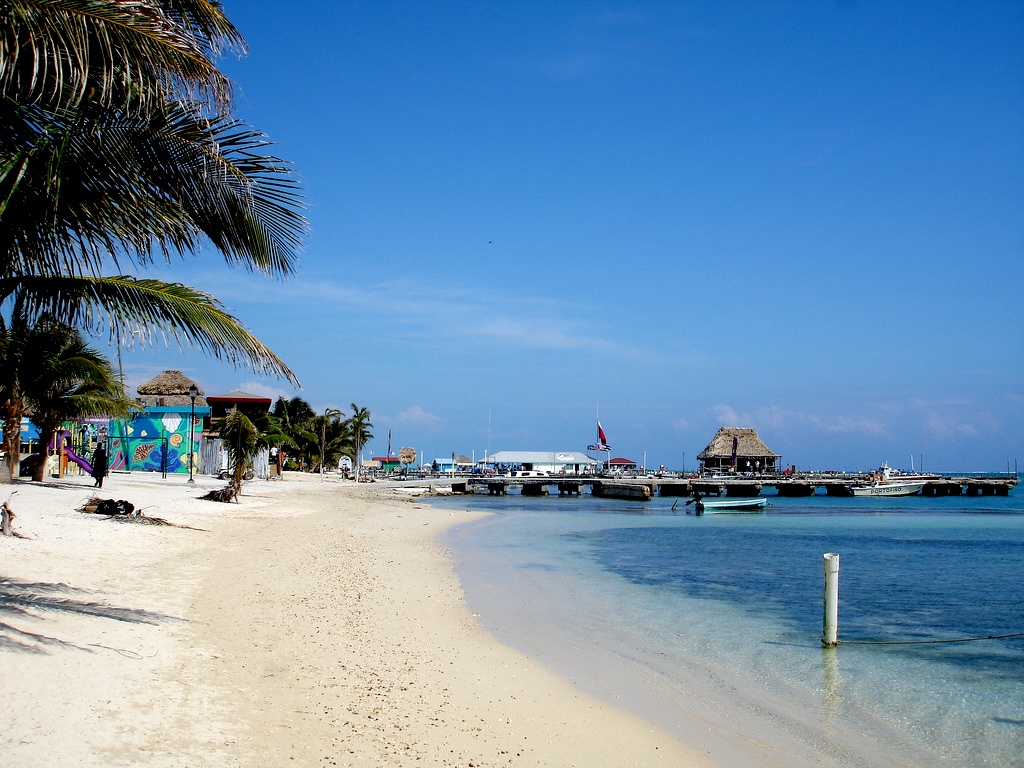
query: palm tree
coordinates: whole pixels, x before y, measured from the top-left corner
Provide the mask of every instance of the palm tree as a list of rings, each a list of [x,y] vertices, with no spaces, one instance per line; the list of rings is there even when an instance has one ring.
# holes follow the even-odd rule
[[[309,403],[297,396],[286,401],[283,397],[279,397],[275,403],[273,409],[272,414],[281,421],[286,428],[291,426],[300,424],[316,414],[315,413]]]
[[[105,264],[130,262],[142,268],[158,258],[197,253],[209,241],[233,264],[279,278],[291,274],[306,231],[302,198],[287,164],[265,153],[268,142],[262,134],[230,118],[231,88],[212,60],[222,49],[244,49],[243,40],[215,3],[200,0],[14,0],[0,14],[0,304],[18,293],[30,322],[48,313],[85,330],[104,329],[119,338],[130,330],[154,331],[228,361],[296,381],[288,367],[207,294],[176,283],[103,275]]]
[[[252,467],[256,457],[262,449],[268,447],[267,441],[252,421],[241,410],[233,409],[225,418],[220,430],[222,443],[228,455],[229,470],[232,475],[227,489],[230,494],[229,499],[237,496],[240,492],[245,475]]]
[[[26,404],[33,414],[33,420],[40,432],[40,446],[43,454],[52,442],[58,429],[64,422],[89,416],[102,416],[128,417],[138,406],[126,396],[120,380],[109,361],[94,349],[88,346],[77,331],[61,323],[44,322],[32,330],[30,352],[24,363],[27,375],[21,384]],[[45,475],[45,460],[35,466],[34,480],[41,482]]]
[[[261,412],[255,414],[252,420],[254,425],[261,434],[268,447],[280,450],[282,446],[296,447],[296,444],[283,420],[271,413]]]
[[[0,408],[3,424],[5,463],[4,479],[9,482],[11,478],[17,475],[20,450],[21,421],[26,409],[24,397],[22,393],[22,380],[25,375],[25,367],[23,363],[26,351],[31,344],[28,325],[16,301],[10,322],[0,315]]]
[[[351,403],[352,416],[347,420],[346,424],[351,442],[351,454],[353,463],[355,479],[359,480],[359,455],[361,449],[373,436],[370,430],[373,426],[370,420],[371,414],[365,407],[358,407],[355,403]]]
[[[17,476],[21,419],[30,409],[34,414],[34,420],[41,429],[41,443],[45,451],[57,426],[63,421],[87,415],[126,416],[134,404],[124,395],[121,383],[114,375],[110,363],[95,350],[87,346],[78,333],[65,324],[46,317],[30,325],[19,301],[16,301],[10,324],[0,315],[0,406],[2,410],[7,477]]]
[[[322,479],[325,469],[325,459],[327,455],[327,432],[328,424],[332,425],[332,444],[335,439],[335,433],[340,432],[341,420],[343,413],[337,409],[325,408],[324,414],[319,424],[320,430],[320,452],[319,471]]]

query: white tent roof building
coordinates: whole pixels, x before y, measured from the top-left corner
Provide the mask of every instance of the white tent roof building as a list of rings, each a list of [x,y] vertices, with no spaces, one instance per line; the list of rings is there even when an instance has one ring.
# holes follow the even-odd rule
[[[581,452],[575,451],[500,451],[479,462],[481,466],[489,468],[512,469],[531,471],[543,471],[559,474],[578,474],[594,472],[599,465],[598,461]]]

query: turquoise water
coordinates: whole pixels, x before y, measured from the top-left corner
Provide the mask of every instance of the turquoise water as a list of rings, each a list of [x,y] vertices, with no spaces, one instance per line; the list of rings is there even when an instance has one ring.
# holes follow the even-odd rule
[[[476,497],[435,500],[439,505],[492,511],[497,514],[451,531],[445,543],[453,550],[471,608],[491,632],[575,680],[583,688],[628,707],[694,744],[711,730],[722,736],[711,754],[726,765],[931,765],[1024,766],[1024,636],[960,643],[920,642],[1024,633],[1024,506],[1018,492],[1010,497],[914,497],[902,499],[772,498],[767,515],[685,515],[684,500],[658,499],[646,504],[583,498]],[[840,553],[840,648],[821,648],[823,553]]]

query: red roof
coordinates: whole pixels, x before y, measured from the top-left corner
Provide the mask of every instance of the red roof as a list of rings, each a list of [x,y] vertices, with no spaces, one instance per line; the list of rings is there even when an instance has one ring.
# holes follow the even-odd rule
[[[612,465],[636,465],[635,461],[620,457],[610,459],[609,464]]]

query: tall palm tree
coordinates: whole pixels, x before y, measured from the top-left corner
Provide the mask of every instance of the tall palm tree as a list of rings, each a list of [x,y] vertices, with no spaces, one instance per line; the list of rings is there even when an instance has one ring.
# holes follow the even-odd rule
[[[76,330],[61,323],[47,321],[32,329],[29,353],[24,363],[26,375],[21,385],[25,401],[40,432],[40,445],[43,452],[51,444],[58,429],[63,422],[90,416],[128,417],[138,406],[126,396],[122,385],[109,360],[87,344]],[[41,482],[45,475],[45,462],[41,461],[35,467],[34,480]]]
[[[320,421],[320,447],[319,470],[322,479],[325,469],[325,462],[328,447],[327,436],[328,425],[330,424],[332,428],[332,450],[337,437],[341,432],[341,419],[343,412],[337,409],[325,408],[324,414]],[[331,453],[336,453],[333,449]]]
[[[355,478],[358,482],[359,474],[359,457],[361,449],[373,436],[370,430],[373,426],[370,420],[371,415],[368,409],[364,407],[358,407],[355,403],[351,403],[352,414],[346,422],[346,426],[350,437],[352,456]]]
[[[244,50],[244,42],[216,3],[209,0],[13,0],[0,9],[0,306],[18,292],[31,321],[47,313],[84,329],[106,329],[119,338],[126,330],[153,330],[223,359],[295,381],[290,369],[210,296],[180,284],[103,275],[106,265],[130,262],[142,268],[156,259],[196,253],[209,241],[233,264],[280,278],[291,273],[306,230],[301,194],[287,164],[265,153],[268,142],[262,134],[230,118],[231,88],[213,60],[222,49]]]
[[[294,448],[296,444],[283,420],[274,414],[260,411],[252,417],[253,423],[262,436],[268,448],[280,450],[284,446]]]
[[[20,447],[21,421],[26,409],[22,388],[22,380],[25,376],[24,358],[31,343],[29,328],[19,304],[16,302],[10,321],[0,314],[0,417],[3,423],[3,445],[5,457],[4,479],[9,482],[11,478],[17,475]]]
[[[43,447],[47,446],[57,425],[64,420],[87,415],[127,416],[133,404],[127,398],[108,361],[85,343],[73,328],[47,317],[31,324],[17,300],[9,323],[0,315],[0,412],[3,422],[6,477],[17,476],[22,417],[30,410],[35,414],[36,425],[45,433],[48,425],[41,423],[48,418],[52,419],[52,429],[40,436]]]

